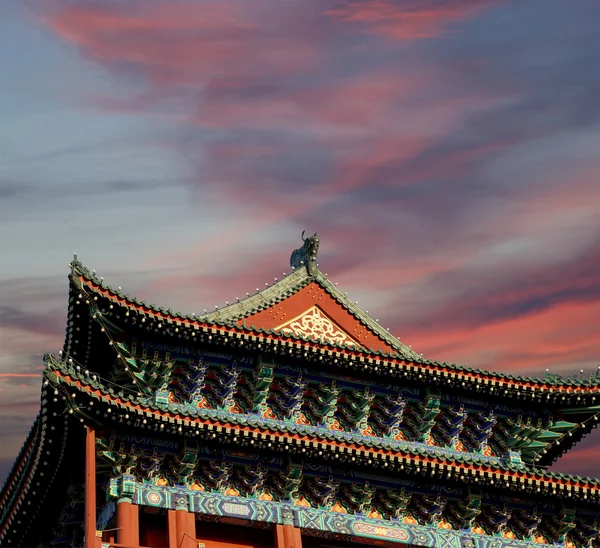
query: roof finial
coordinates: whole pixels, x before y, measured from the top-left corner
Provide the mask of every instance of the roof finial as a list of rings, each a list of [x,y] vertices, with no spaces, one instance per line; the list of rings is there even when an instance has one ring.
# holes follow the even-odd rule
[[[303,231],[301,236],[304,243],[303,246],[293,251],[290,260],[290,264],[292,268],[297,268],[305,264],[308,272],[310,275],[314,275],[317,270],[317,254],[319,246],[319,239],[316,232],[312,237],[306,238],[304,237],[305,231]]]

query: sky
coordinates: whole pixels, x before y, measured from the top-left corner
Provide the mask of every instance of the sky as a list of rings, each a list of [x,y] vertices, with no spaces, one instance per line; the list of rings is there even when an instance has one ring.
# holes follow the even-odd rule
[[[67,308],[68,264],[75,251],[82,263],[131,295],[184,313],[201,312],[269,283],[289,268],[289,254],[301,244],[300,234],[319,232],[319,268],[405,343],[428,358],[510,373],[541,376],[547,368],[553,373],[587,375],[600,365],[600,14],[599,0],[272,0],[164,1],[4,0],[0,22],[0,435],[0,483],[8,472],[39,407],[42,354],[61,349]],[[600,436],[590,436],[552,468],[558,471],[595,476]]]

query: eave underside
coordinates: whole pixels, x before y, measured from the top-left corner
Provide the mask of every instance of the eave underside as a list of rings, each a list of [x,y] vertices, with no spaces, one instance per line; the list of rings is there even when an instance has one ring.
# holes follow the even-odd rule
[[[525,462],[546,465],[555,460],[594,428],[598,421],[594,406],[595,395],[580,396],[574,391],[539,392],[527,386],[502,386],[495,380],[478,376],[466,382],[456,373],[392,358],[386,358],[266,335],[238,331],[234,328],[203,327],[195,322],[184,324],[132,310],[102,293],[102,299],[73,287],[70,314],[70,342],[62,353],[86,370],[89,356],[93,355],[102,375],[112,382],[148,396],[154,396],[160,389],[171,403],[184,403],[188,406],[217,409],[228,405],[238,410],[259,408],[273,419],[288,420],[297,411],[304,417],[299,419],[314,426],[332,419],[336,423],[326,426],[334,430],[357,430],[360,424],[365,434],[416,442],[495,457],[516,451]],[[258,352],[271,362],[297,364],[283,369],[270,367],[273,378],[259,379],[253,363]],[[205,363],[205,348],[234,357],[229,362]],[[404,397],[398,391],[398,386],[429,386],[432,395],[417,390],[417,396]],[[336,372],[345,379],[336,389],[319,371]],[[374,382],[390,389],[368,392]],[[479,407],[460,404],[461,400],[482,402]],[[545,409],[550,413],[550,419],[538,413]],[[517,412],[495,412],[503,407]],[[490,411],[488,403],[493,403],[496,411]],[[440,398],[435,395],[436,391],[447,395]]]
[[[364,368],[364,375],[387,375],[394,377],[401,373],[413,372],[428,382],[441,382],[465,386],[471,391],[539,402],[549,405],[558,402],[565,407],[590,408],[600,407],[600,377],[595,375],[587,377],[562,377],[558,375],[546,375],[544,379],[525,377],[476,369],[424,359],[407,347],[395,354],[350,349],[303,339],[298,337],[239,326],[236,322],[244,317],[243,313],[250,305],[242,300],[218,311],[203,316],[183,315],[139,301],[113,289],[77,263],[73,268],[70,291],[74,302],[78,296],[87,304],[100,305],[99,301],[104,301],[110,309],[149,323],[147,327],[155,328],[160,323],[165,335],[178,339],[190,340],[195,332],[208,333],[218,337],[251,339],[265,343],[298,346],[305,352],[321,351],[340,360],[357,361],[368,365]],[[257,299],[264,305],[274,288],[270,287],[248,298]],[[379,326],[381,336],[397,340]],[[325,278],[325,283],[337,289]]]
[[[135,503],[149,504],[147,495],[152,492],[171,493],[164,500],[174,500],[177,493],[185,492],[192,497],[192,511],[202,511],[210,501],[237,502],[276,521],[282,508],[289,507],[300,516],[298,521],[314,533],[323,532],[335,521],[348,534],[357,522],[365,531],[375,527],[403,530],[416,539],[418,534],[428,533],[433,547],[437,536],[480,539],[503,539],[507,542],[558,542],[565,530],[575,546],[584,546],[583,534],[597,536],[593,525],[598,516],[600,488],[594,480],[582,479],[579,487],[566,488],[564,478],[547,475],[530,475],[525,471],[454,463],[446,459],[404,454],[301,436],[278,433],[263,427],[209,420],[182,416],[166,408],[158,414],[98,384],[95,389],[86,379],[93,379],[91,374],[77,373],[76,366],[60,361],[60,368],[47,371],[48,385],[43,407],[60,417],[51,426],[80,430],[87,423],[94,424],[98,432],[97,446],[102,485],[113,479],[117,492],[124,478],[132,478],[137,487]],[[83,447],[81,436],[71,435],[71,445],[58,455],[80,455]],[[35,495],[30,491],[20,499],[12,522],[21,521],[19,513]],[[46,505],[65,485],[49,482],[46,487]],[[31,538],[33,532],[16,528],[13,538],[21,542]],[[65,463],[58,459],[54,467],[64,479]],[[52,445],[45,441],[39,446],[42,453]],[[70,486],[68,495],[77,499],[77,490]],[[32,477],[32,486],[44,476]]]
[[[599,535],[600,481],[531,469],[527,463],[546,464],[559,457],[598,423],[596,394],[600,394],[599,379],[532,379],[475,370],[423,360],[346,299],[320,272],[310,279],[297,271],[287,278],[297,286],[317,282],[348,312],[394,350],[386,353],[336,345],[239,324],[271,301],[287,297],[280,284],[203,318],[187,317],[140,303],[106,287],[89,272],[76,266],[71,277],[67,334],[61,358],[48,358],[46,375],[51,385],[42,389],[42,413],[0,495],[7,506],[0,515],[0,539],[22,542],[38,537],[30,524],[49,498],[77,500],[80,487],[70,473],[78,449],[64,457],[68,435],[73,448],[84,424],[94,424],[104,431],[97,440],[105,482],[131,475],[140,489],[194,490],[200,506],[204,497],[236,497],[253,507],[260,503],[280,508],[291,504],[296,512],[324,512],[323,519],[347,515],[353,520],[388,520],[399,526],[456,530],[469,528],[468,534],[518,539],[522,542],[561,542],[565,534],[578,546]],[[162,449],[139,453],[122,440],[133,434],[172,442],[177,450],[154,461]],[[262,482],[271,489],[262,501],[254,487]],[[60,451],[48,430],[63,432]],[[45,513],[44,525],[56,520],[58,509]],[[233,465],[229,453],[252,456]],[[227,470],[225,483],[215,484],[220,469]],[[277,463],[280,454],[291,455],[291,460]],[[61,522],[77,519],[62,512]],[[322,498],[333,489],[332,500]]]

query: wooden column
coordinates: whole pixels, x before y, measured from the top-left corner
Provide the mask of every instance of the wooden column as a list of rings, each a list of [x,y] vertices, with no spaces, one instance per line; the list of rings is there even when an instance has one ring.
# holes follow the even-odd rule
[[[283,548],[285,545],[285,541],[283,533],[283,526],[278,524],[276,524],[274,528],[274,530],[275,548]]]
[[[180,509],[176,509],[176,518],[177,544],[178,548],[183,545],[183,542],[185,538],[184,533],[187,532],[187,511]]]
[[[191,512],[188,512],[188,534],[194,539],[196,539],[196,517],[195,513]]]
[[[178,548],[177,536],[176,517],[176,510],[168,510],[168,528],[169,544],[169,548]]]
[[[186,509],[175,509],[175,514],[177,542],[177,548],[196,548],[195,535],[195,520],[194,515],[188,512]],[[189,518],[194,518],[194,522]],[[194,528],[191,527],[193,522]]]
[[[86,475],[85,484],[85,548],[95,548],[96,544],[96,523],[97,519],[96,512],[96,462],[95,439],[95,430],[93,426],[86,426],[85,455],[85,471]]]
[[[138,546],[135,542],[136,537],[139,538],[139,533],[134,530],[136,520],[133,516],[132,504],[130,499],[123,498],[118,500],[116,509],[117,519],[117,539],[119,544],[130,546]]]
[[[139,546],[140,541],[139,528],[139,506],[136,504],[132,504],[130,508],[130,517],[132,525],[132,546]]]
[[[274,532],[276,548],[302,548],[301,534],[300,529],[288,524],[281,525],[277,524]]]
[[[302,544],[301,529],[297,527],[294,527],[294,536],[295,548],[302,548]]]

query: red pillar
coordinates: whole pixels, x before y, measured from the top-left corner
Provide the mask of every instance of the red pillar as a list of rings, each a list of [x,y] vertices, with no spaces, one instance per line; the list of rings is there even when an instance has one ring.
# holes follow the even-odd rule
[[[139,506],[132,504],[130,508],[130,517],[132,525],[132,546],[139,546],[140,541],[139,538]]]
[[[302,548],[302,546],[301,529],[298,527],[294,527],[294,538],[295,548]]]
[[[302,546],[300,529],[290,524],[275,525],[275,534],[276,548],[301,548]]]
[[[283,531],[283,526],[276,523],[274,531],[275,543],[275,548],[284,548],[285,546],[285,541]]]
[[[95,548],[96,544],[96,465],[95,436],[95,430],[93,426],[87,426],[85,445],[86,449],[85,453],[86,457],[85,464],[86,479],[85,484],[85,548]]]
[[[195,539],[195,520],[194,515],[183,509],[176,509],[175,514],[177,542],[177,548],[188,548],[192,547],[195,548],[196,544]],[[193,531],[191,526],[192,522],[194,526]],[[190,518],[194,518],[193,523]]]
[[[194,539],[196,539],[196,517],[195,513],[191,512],[188,512],[188,534]]]
[[[168,526],[169,544],[169,548],[178,548],[177,536],[176,517],[176,510],[168,510]]]
[[[184,534],[187,530],[187,511],[180,509],[176,509],[176,518],[177,544],[178,548],[182,546],[185,538]]]
[[[134,526],[135,526],[132,509],[132,504],[130,500],[126,499],[119,499],[116,510],[117,518],[117,539],[119,544],[130,546],[135,546],[134,541],[136,536],[134,530]]]

